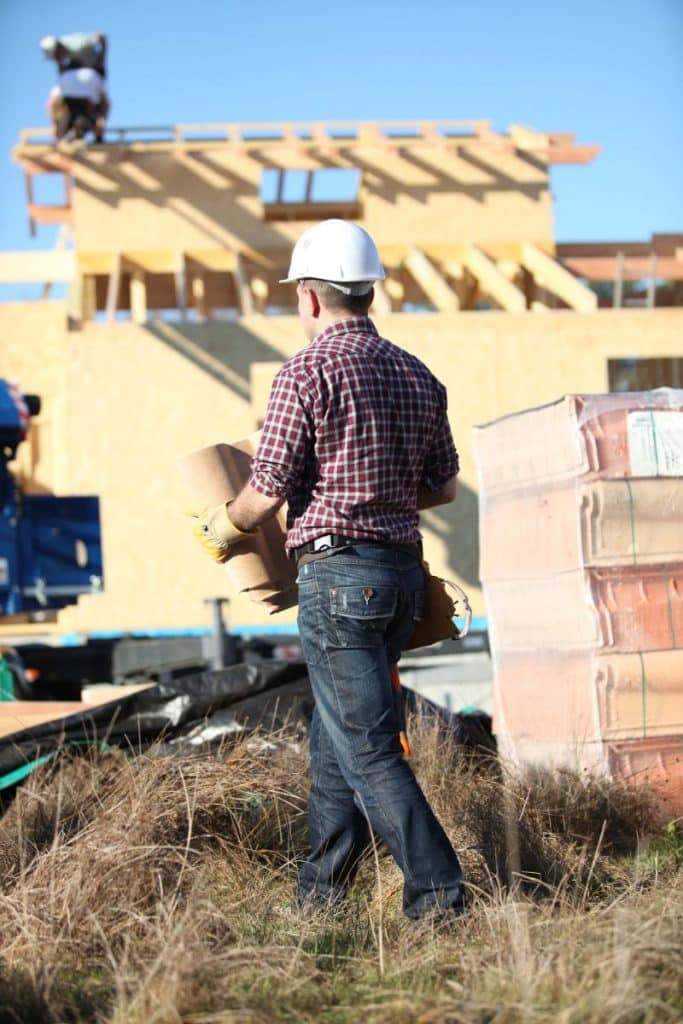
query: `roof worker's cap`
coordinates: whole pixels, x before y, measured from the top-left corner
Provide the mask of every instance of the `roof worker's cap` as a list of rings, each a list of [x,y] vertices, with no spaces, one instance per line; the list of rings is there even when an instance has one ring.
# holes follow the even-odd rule
[[[289,283],[311,278],[328,282],[346,295],[364,295],[370,292],[374,281],[383,280],[385,276],[378,251],[370,235],[360,226],[341,219],[328,219],[308,228],[295,244],[292,254],[288,276],[279,283]]]
[[[57,47],[58,41],[55,36],[44,36],[40,42],[40,47],[46,58],[51,59],[54,55]]]

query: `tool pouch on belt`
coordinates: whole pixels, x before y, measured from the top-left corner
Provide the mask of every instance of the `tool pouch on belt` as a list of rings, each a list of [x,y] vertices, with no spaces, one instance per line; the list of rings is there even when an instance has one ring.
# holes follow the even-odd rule
[[[467,596],[458,585],[432,575],[426,562],[422,562],[425,575],[425,599],[423,613],[405,650],[410,650],[430,645],[442,640],[462,638],[468,633],[471,617],[471,610]],[[462,627],[455,624],[453,620],[456,616],[465,620]],[[456,607],[461,604],[462,611]]]

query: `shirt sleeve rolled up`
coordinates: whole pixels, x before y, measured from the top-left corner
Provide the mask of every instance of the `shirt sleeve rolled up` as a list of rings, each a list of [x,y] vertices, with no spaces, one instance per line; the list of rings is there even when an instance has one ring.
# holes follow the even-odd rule
[[[444,388],[442,420],[424,462],[422,476],[420,484],[433,492],[439,492],[452,477],[456,476],[459,470],[459,457],[456,449],[447,415],[446,397]]]
[[[287,498],[301,482],[311,440],[311,435],[304,391],[285,366],[276,376],[269,396],[266,414],[258,450],[252,462],[249,484],[265,496]]]

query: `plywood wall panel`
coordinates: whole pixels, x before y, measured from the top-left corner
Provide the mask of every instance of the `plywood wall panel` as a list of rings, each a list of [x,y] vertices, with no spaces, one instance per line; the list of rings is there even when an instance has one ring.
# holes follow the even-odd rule
[[[43,394],[46,426],[40,444],[47,454],[36,480],[59,493],[96,493],[102,498],[106,591],[59,615],[58,630],[173,628],[210,625],[210,615],[203,598],[230,594],[224,572],[204,556],[190,536],[189,521],[182,515],[187,501],[175,470],[176,455],[219,441],[242,437],[257,427],[257,410],[252,404],[251,364],[278,364],[305,343],[296,317],[250,316],[237,323],[178,324],[91,323],[81,332],[67,332],[64,303],[0,305],[2,375]],[[421,358],[449,388],[449,413],[461,460],[460,494],[454,505],[426,511],[422,518],[430,564],[435,573],[452,577],[470,593],[475,614],[486,613],[478,583],[477,488],[471,438],[472,426],[505,414],[555,399],[566,392],[599,392],[607,389],[607,358],[622,356],[680,356],[683,311],[675,309],[605,311],[582,315],[570,313],[525,314],[481,313],[413,315],[393,314],[376,318],[379,331]],[[232,600],[227,616],[234,624],[268,623],[263,610],[243,596]],[[293,621],[289,611],[271,622]]]

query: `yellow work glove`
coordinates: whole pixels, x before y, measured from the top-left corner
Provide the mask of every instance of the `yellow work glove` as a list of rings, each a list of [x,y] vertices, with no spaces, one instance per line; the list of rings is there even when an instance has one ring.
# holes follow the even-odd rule
[[[229,501],[213,508],[206,507],[200,512],[196,514],[197,522],[194,528],[194,535],[207,553],[217,562],[222,563],[226,562],[232,553],[232,548],[235,543],[247,537],[253,536],[255,531],[241,531],[231,520],[228,509]]]

